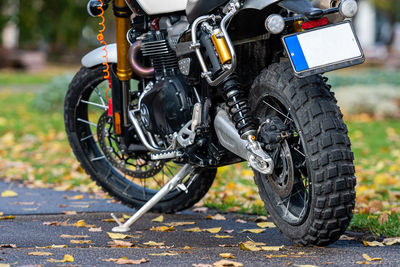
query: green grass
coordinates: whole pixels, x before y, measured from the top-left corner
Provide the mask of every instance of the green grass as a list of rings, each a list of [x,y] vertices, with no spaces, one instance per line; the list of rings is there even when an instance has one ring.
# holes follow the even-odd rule
[[[371,215],[365,214],[355,214],[350,226],[349,230],[361,232],[365,232],[370,233],[374,235],[379,236],[400,237],[400,219],[398,214],[390,215],[387,222],[381,223],[378,220],[378,216]]]

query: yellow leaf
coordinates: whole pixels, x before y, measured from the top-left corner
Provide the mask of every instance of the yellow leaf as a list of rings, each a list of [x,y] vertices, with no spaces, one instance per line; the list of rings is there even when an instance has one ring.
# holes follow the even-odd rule
[[[221,228],[222,227],[215,227],[217,228],[212,228],[204,229],[204,231],[206,231],[210,233],[216,234],[216,233],[220,232]]]
[[[372,258],[368,255],[364,253],[363,255],[362,253],[363,258],[370,262],[373,261],[380,261],[383,259],[381,258]]]
[[[262,249],[258,247],[253,244],[246,242],[244,243],[240,243],[240,249],[246,251],[259,251]]]
[[[234,259],[236,257],[231,253],[220,253],[219,255],[223,258],[230,258]]]
[[[80,200],[84,198],[84,196],[82,195],[75,195],[71,197],[67,197],[67,199],[72,200]]]
[[[1,193],[2,198],[3,197],[17,197],[18,195],[19,194],[15,192],[10,190],[7,190]]]
[[[93,242],[90,240],[70,240],[70,243],[73,244],[90,244]]]
[[[154,227],[151,227],[150,231],[164,232],[168,232],[175,231],[175,230],[174,226],[169,226],[171,227],[166,226],[162,226],[156,227],[152,226]]]
[[[400,237],[395,237],[397,238],[385,238],[383,241],[384,244],[389,246],[393,245],[397,243],[400,244]]]
[[[144,245],[155,246],[164,246],[164,242],[159,242],[149,241],[145,243],[143,243]]]
[[[110,222],[115,223],[115,220],[112,218],[108,218],[110,219],[102,219],[103,222]],[[124,221],[125,223],[125,219],[123,218],[118,218],[119,221],[123,223]]]
[[[90,236],[86,235],[71,235],[63,234],[59,236],[62,238],[86,238]]]
[[[219,214],[217,214],[213,216],[209,215],[206,217],[207,219],[218,220],[225,220],[227,219],[223,216]]]
[[[257,223],[257,226],[261,228],[276,228],[275,224],[271,222],[259,222],[261,223]]]
[[[149,253],[149,255],[154,256],[175,256],[180,254],[176,253],[166,252],[164,253]]]
[[[15,219],[15,216],[11,215],[7,216],[1,216],[0,219],[1,220]]]
[[[167,225],[177,227],[175,226],[179,226],[192,225],[196,223],[194,222],[172,222],[170,223],[164,223]]]
[[[164,221],[164,217],[165,216],[161,215],[157,217],[153,219],[152,218],[152,222],[163,222]]]
[[[66,256],[65,254],[63,260],[48,259],[47,261],[50,262],[54,263],[58,263],[73,262],[74,260],[73,256],[67,254]]]
[[[148,259],[144,258],[143,258],[139,260],[128,259],[125,257],[117,259],[116,258],[102,259],[103,262],[115,262],[117,264],[139,264],[148,262]]]
[[[0,216],[1,216],[5,213],[2,212],[0,212]]]
[[[185,229],[182,231],[189,232],[202,232],[202,228],[201,230],[199,227],[196,227],[192,228]]]
[[[40,247],[35,247],[38,249],[54,248],[67,248],[67,245],[54,245],[54,244],[50,246]]]
[[[219,261],[214,263],[213,266],[218,267],[228,266],[239,267],[243,266],[243,264],[241,263],[229,260],[221,260]]]
[[[9,264],[0,263],[0,267],[11,267],[11,265]]]
[[[112,239],[125,239],[131,236],[128,235],[119,233],[113,233],[107,232],[108,236]]]
[[[132,217],[126,214],[124,214],[121,216],[125,219],[129,219]]]
[[[89,228],[88,231],[91,232],[102,232],[102,228],[100,227],[96,228]]]
[[[78,221],[74,224],[76,227],[86,227],[86,224],[84,220],[80,220]]]
[[[271,254],[269,255],[265,255],[267,259],[268,258],[285,258],[289,256],[287,255],[275,255]]]
[[[34,252],[29,252],[28,255],[39,256],[50,256],[54,254],[49,252],[36,251]]]
[[[265,231],[265,229],[245,229],[241,232],[244,233],[244,232],[257,233],[255,234],[261,233]]]
[[[319,266],[313,265],[299,265],[295,264],[294,266],[299,267],[317,267]]]
[[[233,236],[227,235],[218,235],[218,234],[213,237],[218,238],[233,238]]]
[[[382,248],[384,245],[383,243],[376,241],[370,241],[372,242],[368,241],[363,241],[364,246],[366,247],[370,246],[371,247],[381,246]]]
[[[284,246],[283,245],[281,246],[263,246],[260,248],[264,251],[277,251],[281,250]]]

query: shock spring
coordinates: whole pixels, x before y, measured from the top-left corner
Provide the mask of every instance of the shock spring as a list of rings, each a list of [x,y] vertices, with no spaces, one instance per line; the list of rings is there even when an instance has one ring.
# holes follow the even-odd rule
[[[226,104],[229,109],[229,113],[234,124],[238,132],[242,139],[246,139],[250,136],[254,136],[256,132],[256,124],[253,117],[248,101],[240,87],[240,83],[238,81],[238,77],[236,74],[232,74],[225,80],[222,86],[226,100]]]

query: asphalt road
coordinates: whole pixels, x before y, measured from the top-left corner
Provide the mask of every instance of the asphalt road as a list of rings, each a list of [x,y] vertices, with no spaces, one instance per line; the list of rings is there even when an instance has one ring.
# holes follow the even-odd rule
[[[142,266],[193,266],[193,264],[212,264],[223,259],[219,253],[232,253],[236,259],[228,259],[241,263],[245,266],[294,266],[298,265],[335,266],[339,265],[346,266],[358,265],[357,262],[365,262],[364,253],[373,258],[378,257],[383,260],[369,263],[385,266],[400,266],[400,246],[374,247],[365,247],[357,240],[340,240],[327,248],[313,247],[297,247],[282,236],[276,228],[267,228],[263,233],[255,234],[241,231],[248,229],[258,228],[255,222],[256,216],[233,214],[222,214],[227,220],[212,220],[206,218],[208,214],[215,215],[215,210],[204,213],[187,211],[177,214],[164,215],[164,223],[151,221],[160,214],[148,213],[133,225],[128,238],[123,240],[132,243],[134,247],[126,248],[109,247],[112,240],[107,234],[116,223],[102,221],[110,218],[110,212],[115,212],[120,218],[124,214],[130,214],[134,211],[107,199],[98,199],[94,195],[72,192],[59,192],[48,189],[30,189],[13,184],[0,182],[0,192],[10,189],[18,193],[18,197],[0,197],[0,210],[4,216],[15,215],[15,219],[0,220],[0,264],[9,264],[13,266],[31,265],[54,266],[114,266],[115,262],[104,262],[105,259],[124,257],[137,260],[145,258],[149,261]],[[240,249],[239,244],[250,240],[264,243],[268,246],[285,246],[279,251],[245,251]],[[176,226],[173,232],[150,231],[151,227],[162,226],[170,222],[195,222],[191,225]],[[183,230],[194,227],[205,229],[221,227],[220,235],[228,235],[232,238],[217,238],[215,234],[206,231],[198,232],[187,232]],[[95,225],[96,228],[101,227],[102,232],[91,232],[89,227],[77,227],[72,224],[83,219],[86,225]],[[74,261],[65,263],[51,263],[47,261],[51,258],[61,260],[66,254],[73,256]],[[36,251],[54,253],[49,256],[35,256],[27,254]],[[37,248],[54,245],[67,245],[67,248]],[[71,244],[71,240],[86,240],[87,244]],[[88,237],[65,238],[60,235],[83,235]],[[52,222],[64,222],[65,226],[44,225]],[[143,244],[151,241],[165,244],[154,246]],[[78,211],[76,215],[65,215],[64,211]],[[77,195],[83,195],[83,199],[72,199]],[[236,222],[239,218],[243,222]]]

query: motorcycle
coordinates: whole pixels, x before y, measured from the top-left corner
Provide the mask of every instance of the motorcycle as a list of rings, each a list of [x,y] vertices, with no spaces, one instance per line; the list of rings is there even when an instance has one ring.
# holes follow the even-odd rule
[[[96,49],[82,58],[82,67],[72,80],[65,101],[65,125],[71,147],[82,167],[94,181],[113,197],[138,211],[125,224],[121,224],[112,231],[124,232],[147,211],[171,213],[190,208],[204,196],[212,185],[218,167],[246,161],[254,173],[254,179],[267,212],[280,231],[295,244],[325,246],[336,241],[350,224],[355,203],[355,170],[348,132],[333,93],[323,73],[363,63],[364,56],[350,19],[357,13],[357,2],[353,0],[194,0],[114,0],[112,6],[116,21],[116,43]],[[88,4],[88,13],[98,17],[111,1],[90,0]],[[110,66],[111,91],[105,76],[106,61]]]

